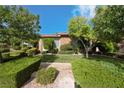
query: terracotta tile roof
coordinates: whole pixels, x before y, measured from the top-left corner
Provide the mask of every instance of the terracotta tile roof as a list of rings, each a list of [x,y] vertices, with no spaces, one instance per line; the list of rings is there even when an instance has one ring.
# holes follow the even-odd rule
[[[42,38],[54,38],[61,37],[59,35],[41,35]]]
[[[50,34],[43,35],[39,35],[43,38],[58,38],[64,36],[68,36],[68,33],[56,33],[58,34],[54,34],[48,35]]]
[[[56,33],[59,35],[68,35],[68,33]]]

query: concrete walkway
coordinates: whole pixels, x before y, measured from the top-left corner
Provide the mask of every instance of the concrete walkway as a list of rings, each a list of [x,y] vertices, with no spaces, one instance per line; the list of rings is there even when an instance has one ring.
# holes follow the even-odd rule
[[[72,71],[71,64],[69,63],[41,63],[41,68],[44,67],[55,67],[59,72],[59,73],[55,81],[54,82],[54,83],[43,86],[39,85],[41,84],[36,83],[35,74],[35,72],[32,76],[32,78],[21,88],[74,88],[75,87],[73,74]]]

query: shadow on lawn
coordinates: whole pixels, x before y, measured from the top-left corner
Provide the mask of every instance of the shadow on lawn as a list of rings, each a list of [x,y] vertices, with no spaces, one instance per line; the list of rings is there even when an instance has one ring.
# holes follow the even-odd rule
[[[41,59],[41,62],[54,62],[58,57],[59,56],[53,55],[43,55]]]
[[[47,68],[50,64],[55,62],[55,61],[58,57],[55,55],[51,55],[53,54],[49,55],[42,55],[41,59],[41,63],[40,68]]]
[[[92,56],[88,59],[91,60],[102,61],[112,63],[119,68],[123,70],[124,70],[124,67],[123,68],[121,64],[123,64],[124,65],[124,60],[123,59],[119,59],[113,58],[102,56],[96,55],[98,56]]]

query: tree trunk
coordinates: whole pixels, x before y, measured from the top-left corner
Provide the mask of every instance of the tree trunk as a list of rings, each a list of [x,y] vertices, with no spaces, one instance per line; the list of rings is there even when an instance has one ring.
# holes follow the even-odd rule
[[[2,53],[0,51],[0,63],[2,63],[3,62]]]
[[[88,55],[89,50],[88,49],[84,50],[86,51],[86,58],[89,58],[89,53]]]
[[[81,39],[79,39],[83,45],[85,50],[85,57],[88,58],[89,57],[88,50],[88,49],[84,43]]]

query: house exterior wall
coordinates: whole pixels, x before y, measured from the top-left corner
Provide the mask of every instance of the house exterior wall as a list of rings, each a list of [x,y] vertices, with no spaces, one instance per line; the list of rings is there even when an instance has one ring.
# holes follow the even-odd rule
[[[60,43],[60,47],[62,45],[69,44],[71,41],[72,40],[68,37],[61,37],[59,41]]]
[[[38,46],[39,44],[39,51],[42,52],[43,52],[44,47],[42,39],[40,39],[39,42]]]
[[[55,41],[56,49],[57,47],[60,52],[61,49],[59,48],[63,45],[68,44],[71,42],[71,38],[67,36],[62,36],[60,37],[56,37],[56,38],[54,37],[50,37],[50,38],[54,38],[54,43]],[[44,43],[42,39],[42,38],[39,40],[39,49],[41,53],[45,50],[44,47]],[[43,37],[43,38],[47,38],[48,37]]]

